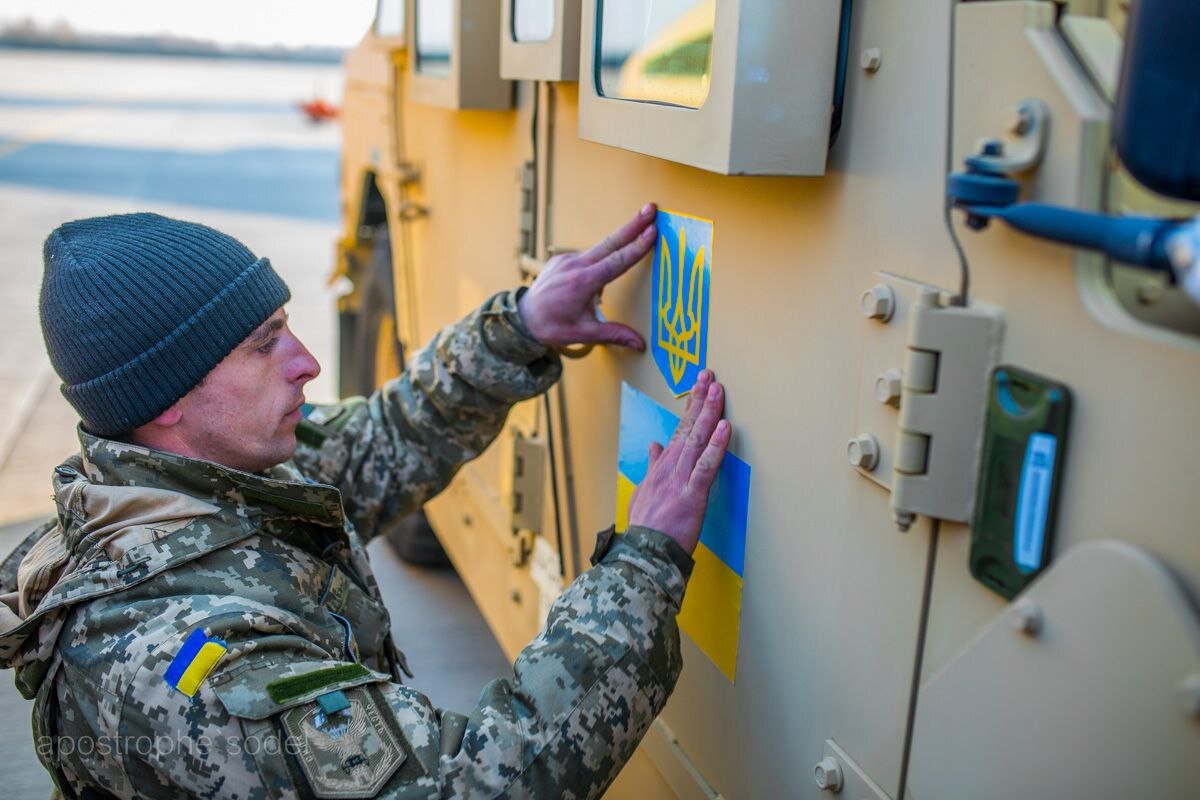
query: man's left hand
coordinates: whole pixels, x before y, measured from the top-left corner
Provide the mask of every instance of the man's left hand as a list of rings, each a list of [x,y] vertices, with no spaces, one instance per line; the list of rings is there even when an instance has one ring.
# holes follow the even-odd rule
[[[630,327],[619,323],[602,321],[597,317],[596,310],[599,295],[603,288],[641,260],[654,247],[656,234],[656,205],[646,204],[630,221],[585,252],[560,255],[549,260],[530,288],[520,299],[518,308],[522,321],[530,333],[543,344],[554,347],[596,343],[615,344],[641,351],[645,346],[642,337]]]

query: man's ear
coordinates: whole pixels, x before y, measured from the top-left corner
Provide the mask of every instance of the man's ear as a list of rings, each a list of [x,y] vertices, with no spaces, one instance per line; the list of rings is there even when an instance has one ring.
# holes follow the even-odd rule
[[[184,414],[178,402],[160,414],[152,420],[153,424],[166,428],[172,427],[178,423]]]

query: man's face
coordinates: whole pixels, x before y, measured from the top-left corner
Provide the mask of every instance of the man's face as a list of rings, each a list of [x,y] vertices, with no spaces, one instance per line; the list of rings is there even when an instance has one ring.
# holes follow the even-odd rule
[[[176,404],[182,416],[171,428],[190,455],[249,472],[261,471],[291,458],[296,445],[295,430],[300,419],[304,385],[319,374],[320,366],[312,355],[288,328],[286,314],[281,307],[242,342],[211,371],[200,385],[194,388]]]

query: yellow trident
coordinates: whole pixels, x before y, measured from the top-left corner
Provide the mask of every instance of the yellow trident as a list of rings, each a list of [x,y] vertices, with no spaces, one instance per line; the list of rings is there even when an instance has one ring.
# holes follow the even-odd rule
[[[704,247],[700,246],[687,275],[687,303],[684,302],[685,264],[685,228],[679,227],[678,271],[677,275],[666,236],[661,237],[659,284],[656,333],[658,345],[667,353],[673,383],[678,384],[682,378],[688,364],[699,365],[700,327],[704,254]]]

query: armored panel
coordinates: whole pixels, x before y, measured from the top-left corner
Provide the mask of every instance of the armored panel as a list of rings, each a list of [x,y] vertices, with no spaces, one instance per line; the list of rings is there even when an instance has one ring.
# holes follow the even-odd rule
[[[409,51],[413,68],[409,76],[409,95],[416,102],[456,109],[502,110],[511,108],[513,101],[513,85],[498,75],[501,8],[498,3],[479,0],[411,0],[408,11]]]
[[[984,137],[1011,141],[1009,109],[1026,98],[1041,101],[1051,114],[1043,159],[1019,177],[1023,199],[1096,210],[1113,205],[1104,77],[1112,72],[1111,43],[1097,23],[1074,20],[1122,5],[1113,1],[861,4],[848,38],[851,61],[841,135],[828,151],[832,73],[817,64],[836,48],[835,3],[802,17],[815,3],[712,2],[712,37],[677,35],[679,69],[710,78],[677,86],[594,75],[596,53],[602,62],[604,1],[582,5],[581,81],[520,87],[515,114],[448,114],[402,92],[402,153],[422,169],[407,196],[430,212],[403,225],[422,342],[493,293],[530,277],[537,258],[591,246],[651,199],[672,212],[713,221],[706,361],[726,386],[734,454],[753,467],[734,681],[683,632],[684,669],[672,699],[608,798],[827,798],[832,758],[844,781],[840,797],[903,797],[908,725],[916,720],[910,795],[939,797],[926,768],[940,753],[977,756],[929,727],[970,694],[987,695],[995,674],[960,669],[976,640],[1029,649],[1032,640],[994,623],[1008,606],[970,576],[965,517],[977,478],[968,447],[937,467],[953,478],[954,496],[931,490],[908,534],[897,534],[891,507],[898,428],[918,429],[936,447],[943,415],[914,400],[905,419],[905,380],[928,387],[908,349],[959,349],[959,337],[910,327],[918,296],[935,291],[938,315],[965,298],[966,308],[1003,314],[1002,341],[984,318],[971,366],[982,377],[993,359],[1070,385],[1075,402],[1048,576],[1081,543],[1115,536],[1157,556],[1195,592],[1200,570],[1193,523],[1200,515],[1189,432],[1200,372],[1189,337],[1138,322],[1115,301],[1104,261],[994,225],[977,232],[946,212],[945,178]],[[557,459],[548,471],[544,511],[529,565],[514,562],[512,544],[513,437],[507,432],[427,508],[439,535],[510,656],[532,637],[558,567],[552,545],[561,530],[567,580],[584,570],[594,532],[612,524],[617,503],[620,386],[627,383],[676,415],[682,407],[651,354],[598,345],[583,359],[569,359],[548,403],[520,407],[507,426],[544,440]],[[643,262],[604,290],[600,311],[649,335],[655,318],[653,265]],[[967,443],[979,433],[979,396],[969,387],[946,385],[943,399]],[[780,98],[778,113],[804,117],[754,153],[737,148],[775,130],[766,121],[779,85],[810,77],[813,88]],[[1154,648],[1185,624],[1154,605],[1151,637],[1113,627],[1112,637]],[[742,58],[750,41],[769,60],[785,38],[789,53],[757,84]],[[821,180],[722,174],[773,170],[785,161],[794,174],[825,174]],[[1163,695],[1130,678],[1122,703]],[[1056,675],[1052,639],[1032,672]],[[876,316],[877,292],[892,297],[891,316]],[[1044,755],[1070,757],[1068,747],[1052,741]],[[522,29],[529,45],[549,28]],[[642,65],[665,52],[646,46]],[[1040,797],[1036,785],[1012,794]]]
[[[581,33],[579,134],[582,138],[725,174],[824,175],[829,146],[841,16],[839,3],[811,0],[783,3],[766,0],[591,0],[585,2]]]
[[[1200,383],[1195,342],[1188,337],[1137,322],[1114,300],[1103,257],[1028,237],[997,224],[976,232],[955,220],[955,228],[970,266],[971,292],[1005,308],[1003,360],[1070,386],[1074,399],[1071,441],[1064,464],[1051,569],[1028,589],[1031,594],[1048,581],[1058,559],[1066,569],[1074,551],[1094,540],[1116,538],[1153,554],[1195,591],[1200,562],[1193,522],[1200,514],[1200,498],[1182,477],[1194,468],[1194,453],[1176,446]],[[1052,122],[1042,162],[1022,176],[1022,199],[1075,208],[1102,209],[1110,166],[1107,123],[1111,102],[1088,75],[1102,59],[1077,57],[1069,39],[1074,22],[1058,20],[1052,3],[962,3],[956,6],[952,161],[958,165],[982,138],[1006,135],[1005,110],[1028,97],[1046,103]],[[967,568],[970,538],[964,526],[943,525],[938,545],[922,671],[923,689],[917,700],[913,789],[943,785],[928,782],[947,760],[984,757],[982,750],[967,757],[968,737],[936,756],[922,744],[924,725],[936,725],[945,708],[936,688],[944,675],[984,697],[1003,679],[1018,712],[1025,692],[1053,703],[1029,671],[1012,678],[1000,667],[971,671],[958,665],[974,645],[1001,635],[997,622],[1009,607],[1003,600],[975,581]],[[1067,738],[1038,721],[1020,736],[1031,746],[1039,742],[1045,758],[1073,764],[1074,786],[1089,787],[1109,766],[1100,754],[1113,745],[1102,725],[1085,723],[1082,711]],[[1109,713],[1110,704],[1156,702],[1130,661],[1122,672],[1127,682],[1120,698],[1100,694],[1099,674],[1109,656],[1102,649],[1070,662],[1098,717]],[[1108,626],[1105,636],[1129,642],[1128,658],[1137,658],[1142,622],[1163,634],[1173,625],[1160,614],[1138,613],[1134,627]],[[1012,727],[987,734],[987,758],[1020,749]],[[995,784],[1018,793],[1054,796],[1056,785],[1008,783]],[[1070,684],[1051,660],[1038,660],[1036,669],[1058,688]],[[1124,746],[1141,753],[1154,745],[1129,732]],[[1138,787],[1123,796],[1171,796]],[[1114,796],[1078,788],[1070,795]],[[1119,581],[1106,585],[1117,595],[1125,591]],[[1050,638],[1040,659],[1062,640]],[[1036,647],[1019,639],[1004,646]],[[949,744],[942,733],[929,745]],[[1017,760],[995,760],[1018,770]],[[1064,713],[1073,702],[1063,695]],[[1113,789],[1127,786],[1114,778]]]
[[[581,0],[502,0],[500,75],[505,79],[562,81],[573,81],[578,79]]]
[[[957,797],[969,785],[971,797],[986,800],[1015,797],[1084,797],[1108,800],[1138,797],[1178,800],[1193,797],[1200,777],[1200,626],[1194,607],[1168,570],[1148,553],[1121,542],[1105,541],[1077,545],[1024,592],[1016,605],[1000,611],[972,643],[922,686],[910,769],[913,797]]]

